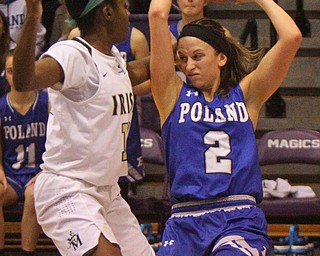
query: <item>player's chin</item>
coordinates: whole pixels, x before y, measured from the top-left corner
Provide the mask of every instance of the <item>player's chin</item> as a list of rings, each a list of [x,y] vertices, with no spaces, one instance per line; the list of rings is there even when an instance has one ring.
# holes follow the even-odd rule
[[[202,81],[201,77],[199,76],[201,75],[191,75],[193,76],[188,76],[188,80],[195,86],[197,86],[201,87]]]

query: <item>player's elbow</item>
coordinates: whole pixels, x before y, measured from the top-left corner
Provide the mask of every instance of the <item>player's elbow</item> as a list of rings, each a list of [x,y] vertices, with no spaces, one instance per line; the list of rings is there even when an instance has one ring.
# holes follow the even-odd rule
[[[296,30],[291,31],[290,36],[288,39],[289,40],[289,44],[293,47],[297,49],[300,47],[302,40],[302,34],[300,30],[298,29],[294,29]]]
[[[169,12],[166,11],[162,8],[150,8],[148,14],[149,21],[150,20],[160,20],[167,21],[169,16]]]

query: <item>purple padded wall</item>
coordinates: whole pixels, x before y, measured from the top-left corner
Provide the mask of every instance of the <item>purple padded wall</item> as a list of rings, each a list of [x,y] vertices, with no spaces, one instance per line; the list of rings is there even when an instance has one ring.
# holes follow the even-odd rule
[[[312,130],[304,129],[297,129],[292,128],[288,129],[281,129],[272,131],[264,134],[258,142],[259,157],[261,165],[281,164],[290,163],[318,164],[320,164],[320,133],[316,131]]]
[[[162,139],[159,134],[152,130],[145,128],[140,127],[140,131],[141,139],[142,154],[144,162],[149,163],[161,164],[162,166],[164,163],[164,148]]]

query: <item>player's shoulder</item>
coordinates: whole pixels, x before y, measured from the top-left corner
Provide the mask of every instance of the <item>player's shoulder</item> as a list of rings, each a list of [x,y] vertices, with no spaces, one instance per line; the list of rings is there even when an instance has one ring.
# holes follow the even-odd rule
[[[91,46],[86,42],[82,39],[79,38],[79,40],[71,39],[61,41],[57,42],[50,47],[44,55],[54,53],[54,54],[59,53],[63,54],[64,55],[81,55],[85,56],[87,55],[91,55]]]
[[[57,42],[50,47],[41,57],[41,59],[48,57],[55,59],[60,65],[63,69],[67,68],[81,73],[86,66],[87,68],[87,64],[92,62],[92,50],[91,46],[87,43],[81,41],[77,41],[72,39]]]
[[[7,97],[8,93],[4,94],[4,95],[0,97],[0,106],[7,105]]]
[[[6,94],[0,97],[0,118],[2,118],[4,114],[7,110],[9,106],[7,102],[7,97],[8,93],[6,93]],[[1,123],[0,121],[0,125],[1,127]]]
[[[48,101],[48,91],[45,89],[40,90],[38,92],[39,98],[45,101]]]

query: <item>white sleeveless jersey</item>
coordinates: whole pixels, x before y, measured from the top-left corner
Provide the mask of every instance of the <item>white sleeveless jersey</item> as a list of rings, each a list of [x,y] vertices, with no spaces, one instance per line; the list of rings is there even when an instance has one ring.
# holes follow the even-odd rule
[[[52,46],[42,57],[50,56],[58,61],[64,71],[65,79],[61,90],[48,89],[52,108],[48,123],[48,136],[46,144],[46,151],[43,158],[44,162],[42,168],[46,171],[73,178],[81,179],[98,186],[105,185],[112,185],[118,181],[119,176],[127,175],[127,166],[125,149],[133,108],[133,95],[131,85],[124,61],[121,57],[119,52],[114,46],[112,50],[113,56],[107,56],[88,45],[83,39],[79,39],[89,47],[85,47],[82,43],[72,40],[59,42]]]

